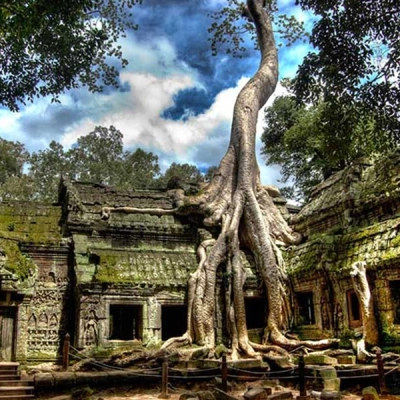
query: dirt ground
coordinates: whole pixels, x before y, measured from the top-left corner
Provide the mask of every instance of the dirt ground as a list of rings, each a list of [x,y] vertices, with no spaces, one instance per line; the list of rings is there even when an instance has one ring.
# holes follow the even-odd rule
[[[94,399],[99,400],[154,400],[159,399],[161,392],[160,388],[139,388],[125,387],[123,388],[115,388],[96,391],[93,395]],[[206,387],[197,387],[187,388],[182,387],[178,388],[170,388],[168,392],[169,398],[171,400],[179,400],[180,395],[188,391],[207,390],[209,389]],[[254,385],[254,383],[247,384],[246,382],[241,384],[237,384],[231,388],[229,394],[239,399],[242,397],[249,385]],[[361,400],[362,396],[348,392],[343,392],[340,400]],[[299,393],[296,389],[278,387],[277,390],[288,390],[292,391],[294,400]],[[396,399],[400,400],[400,396]]]

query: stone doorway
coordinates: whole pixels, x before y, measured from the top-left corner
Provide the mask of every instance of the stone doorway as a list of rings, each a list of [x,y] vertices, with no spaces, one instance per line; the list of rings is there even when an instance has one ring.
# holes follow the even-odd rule
[[[266,325],[266,315],[267,299],[263,297],[245,297],[246,324],[248,329],[263,329]]]
[[[112,304],[110,306],[110,340],[142,340],[143,324],[143,307],[140,305]]]
[[[172,337],[180,336],[186,332],[187,326],[187,305],[163,305],[161,309],[161,322],[162,340],[164,341]]]
[[[15,356],[15,337],[16,307],[11,307],[1,306],[0,309],[0,361],[13,361]]]
[[[313,298],[313,292],[300,292],[296,294],[298,309],[298,321],[297,321],[299,325],[314,325],[315,323],[314,303]]]

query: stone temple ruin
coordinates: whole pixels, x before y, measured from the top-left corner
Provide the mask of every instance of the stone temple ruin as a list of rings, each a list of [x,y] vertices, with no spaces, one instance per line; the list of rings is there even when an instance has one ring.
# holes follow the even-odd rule
[[[73,347],[102,355],[144,344],[157,343],[183,333],[186,328],[186,293],[189,274],[197,268],[196,245],[208,233],[199,221],[177,216],[114,212],[109,219],[102,218],[102,207],[124,207],[173,209],[174,205],[167,191],[144,191],[122,192],[105,186],[64,180],[60,183],[59,202],[53,205],[22,202],[0,202],[0,315],[1,361],[37,362],[60,360],[64,335],[70,333]],[[289,209],[276,190],[274,200],[304,238],[301,244],[285,251],[291,289],[290,297],[294,312],[293,328],[301,338],[337,337],[347,340],[361,336],[363,324],[359,301],[350,274],[354,262],[365,262],[374,308],[381,346],[394,346],[400,342],[400,156],[396,155],[374,163],[360,162],[333,176],[315,189],[312,200],[298,213]],[[247,270],[245,293],[248,327],[252,341],[262,341],[267,308],[265,294],[250,257],[243,254]],[[217,334],[222,341],[225,327],[220,309],[217,325]]]

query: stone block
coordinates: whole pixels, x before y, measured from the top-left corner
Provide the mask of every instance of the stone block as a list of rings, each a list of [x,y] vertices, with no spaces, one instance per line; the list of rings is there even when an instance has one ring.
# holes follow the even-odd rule
[[[60,373],[55,373],[54,375],[55,387],[59,389],[62,388],[70,388],[75,386],[76,384],[76,377],[75,373],[71,372],[64,372]]]
[[[244,396],[250,396],[248,397],[254,396],[254,394],[260,393],[257,398],[263,399],[268,397],[268,396],[272,394],[272,387],[264,384],[264,382],[259,382],[261,383],[254,383],[248,386],[245,395],[242,397],[247,398]]]
[[[203,390],[205,391],[198,391],[196,394],[198,399],[201,400],[216,400],[214,395],[211,391],[207,390]]]
[[[238,400],[236,397],[232,396],[229,394],[217,388],[214,388],[213,391],[214,395],[216,399],[217,400]]]
[[[340,400],[341,396],[339,391],[334,391],[324,390],[321,392],[320,399],[323,400]]]
[[[34,380],[36,391],[41,392],[39,391],[45,390],[49,390],[53,388],[55,384],[54,381],[54,377],[52,373],[38,373],[34,375]]]
[[[248,369],[253,369],[266,368],[269,366],[268,365],[257,359],[241,359],[239,360],[232,361],[228,361],[228,364],[229,368]]]
[[[293,398],[293,396],[292,392],[288,391],[283,391],[281,392],[276,392],[268,396],[268,400],[292,400]]]
[[[356,357],[352,355],[339,355],[341,356],[337,356],[336,358],[339,364],[352,365],[354,365],[356,362]]]
[[[243,396],[245,400],[267,400],[269,395],[265,389],[260,387],[256,387],[254,388],[250,388],[245,392]]]
[[[107,372],[99,371],[95,371],[97,372],[76,372],[76,385],[79,386],[89,385],[90,386],[95,381],[97,386],[106,385],[109,381],[109,376]]]
[[[186,392],[181,394],[179,398],[179,400],[193,400],[191,399],[200,400],[216,400],[216,398],[212,392],[210,391],[201,391],[195,392],[189,391],[191,392]]]
[[[195,392],[189,391],[191,392],[186,392],[182,393],[179,397],[179,400],[187,400],[195,398],[196,399],[197,397]]]
[[[78,388],[73,388],[71,392],[71,395],[72,399],[77,400],[82,400],[87,399],[93,395],[93,391],[89,386],[86,386]]]
[[[340,391],[340,379],[338,378],[329,378],[323,380],[324,388],[324,390],[331,391]]]
[[[379,400],[379,396],[375,388],[371,386],[369,386],[362,389],[362,396],[363,400]]]
[[[337,365],[338,363],[337,359],[326,355],[312,355],[312,354],[304,357],[305,364],[308,365]]]
[[[327,367],[319,369],[319,375],[324,379],[329,379],[336,378],[337,376],[337,372],[335,368],[331,367]]]
[[[307,395],[303,396],[299,395],[300,396],[296,396],[296,400],[311,400],[311,396]]]

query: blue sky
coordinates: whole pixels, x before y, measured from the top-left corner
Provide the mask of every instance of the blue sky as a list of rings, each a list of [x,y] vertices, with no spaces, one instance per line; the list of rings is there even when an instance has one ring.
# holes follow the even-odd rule
[[[61,96],[61,104],[51,104],[48,98],[39,99],[21,108],[20,112],[14,114],[0,107],[0,135],[4,139],[23,142],[30,152],[46,148],[52,139],[69,148],[79,136],[89,133],[96,125],[107,126],[113,125],[123,133],[125,148],[131,150],[139,147],[159,155],[160,166],[164,169],[173,162],[194,164],[202,169],[218,164],[226,149],[229,139],[233,105],[238,92],[257,67],[259,60],[257,52],[251,51],[242,59],[233,59],[222,53],[215,57],[211,55],[207,29],[211,21],[208,14],[224,5],[223,0],[144,0],[142,5],[134,8],[134,17],[140,29],[130,33],[121,43],[125,57],[130,61],[128,67],[121,72],[121,89],[108,88],[104,93],[91,94],[84,89],[68,91]],[[280,78],[293,77],[300,62],[309,49],[308,45],[301,42],[289,48],[284,47],[279,50]],[[310,27],[312,23],[312,17],[294,6],[294,1],[282,0],[278,2],[282,11],[296,15]],[[259,159],[263,184],[277,184],[279,169],[265,167],[263,160]],[[262,113],[260,113],[259,137],[263,126]],[[282,93],[282,88],[278,86],[276,94]]]

